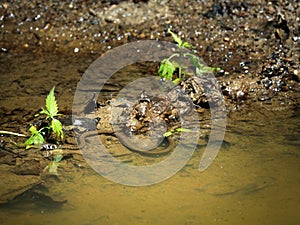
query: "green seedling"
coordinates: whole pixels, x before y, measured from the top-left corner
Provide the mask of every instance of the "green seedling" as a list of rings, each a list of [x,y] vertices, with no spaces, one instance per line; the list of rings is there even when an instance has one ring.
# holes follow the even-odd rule
[[[50,125],[49,127],[50,129],[53,133],[57,140],[63,140],[64,138],[64,134],[61,123],[56,117],[60,116],[61,114],[58,113],[58,108],[54,93],[54,91],[55,87],[53,87],[49,93],[46,99],[46,108],[42,108],[41,113],[36,115],[45,114],[46,116],[46,120],[48,120]]]
[[[191,49],[194,47],[193,46],[186,42],[182,41],[180,37],[174,33],[169,29],[168,28],[168,33],[172,35],[173,41],[177,43],[179,49],[179,53],[172,54],[170,57],[162,60],[158,71],[158,75],[163,78],[170,80],[177,84],[181,81],[186,79],[191,76],[192,76],[192,74],[187,72],[187,68],[182,66],[182,65],[173,59],[176,57],[180,59],[187,58],[189,59],[191,64],[195,69],[196,75],[199,76],[204,73],[212,72],[220,70],[220,68],[215,68],[206,66],[200,62],[199,58],[196,56],[192,54],[187,52],[183,52],[183,48]],[[177,72],[177,74],[174,73]]]
[[[193,46],[186,42],[183,42],[180,37],[171,31],[169,27],[167,33],[168,31],[169,35],[170,33],[173,39],[178,45],[179,49],[188,48],[193,48]]]
[[[56,140],[56,141],[60,141],[64,139],[64,134],[61,122],[56,118],[62,114],[58,114],[58,108],[54,93],[55,87],[53,87],[49,93],[46,99],[46,103],[45,108],[42,108],[40,112],[34,116],[46,115],[46,116],[45,120],[48,125],[45,126],[38,130],[35,126],[32,125],[29,130],[31,134],[30,138],[24,142],[26,149],[30,148],[34,145],[40,145],[44,143],[45,137],[48,132],[52,133]]]

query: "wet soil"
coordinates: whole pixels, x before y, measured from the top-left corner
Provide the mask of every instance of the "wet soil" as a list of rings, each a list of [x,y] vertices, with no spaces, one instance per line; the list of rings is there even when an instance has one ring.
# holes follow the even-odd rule
[[[46,1],[28,1],[18,0],[0,2],[0,101],[1,129],[28,134],[27,126],[35,120],[34,115],[44,104],[45,98],[51,88],[56,85],[56,95],[61,113],[68,115],[72,113],[71,108],[76,87],[83,73],[94,60],[109,50],[126,43],[138,40],[159,40],[172,42],[172,38],[166,33],[169,28],[193,45],[195,54],[203,59],[209,66],[223,68],[216,75],[225,99],[228,112],[227,138],[224,143],[230,145],[239,142],[240,135],[256,137],[257,130],[266,135],[255,140],[259,143],[265,143],[268,138],[276,138],[276,134],[266,128],[279,120],[274,129],[287,134],[281,135],[282,147],[292,143],[294,150],[284,152],[279,154],[278,158],[292,157],[295,164],[299,158],[299,152],[295,150],[299,145],[299,127],[295,126],[290,130],[291,124],[283,121],[299,117],[300,85],[300,2],[296,0],[292,1],[203,1],[164,0],[134,1],[90,1],[80,0],[68,2]],[[58,183],[63,182],[61,178],[47,173],[44,169],[51,161],[38,150],[27,151],[15,146],[12,142],[18,143],[23,142],[25,138],[5,136],[1,137],[0,150],[1,173],[4,181],[0,188],[0,207],[7,208],[25,203],[23,209],[34,204],[39,208],[45,208],[44,204],[59,208],[66,203],[65,196],[60,195],[63,189],[52,188]],[[250,193],[280,181],[270,178],[257,182],[250,182],[245,187],[235,183],[235,188],[231,188],[229,175],[227,186],[215,185],[211,188],[209,183],[201,189],[194,188],[201,193],[204,189],[213,196],[225,196],[234,193]],[[154,75],[158,65],[146,64],[132,67],[121,73],[125,75],[113,78],[105,87],[102,102],[108,100],[126,84],[137,77],[125,76],[136,70],[142,78],[146,69]],[[64,158],[58,171],[62,177],[70,180],[75,179],[72,174],[76,171],[78,180],[82,176],[93,173],[80,154],[75,154]],[[199,141],[199,147],[206,141],[205,133]],[[248,150],[246,137],[244,143],[237,145]],[[136,163],[140,163],[138,154],[125,159],[137,158]],[[105,137],[108,142],[115,143],[115,138]],[[297,185],[292,180],[299,177],[291,175],[290,184]],[[154,163],[157,159],[147,159],[145,163]],[[180,176],[191,176],[183,170]],[[272,156],[259,152],[270,160]],[[70,143],[74,143],[70,134]],[[291,168],[294,172],[298,167]]]
[[[36,89],[40,88],[42,94],[49,90],[51,85],[57,84],[59,93],[61,88],[72,93],[83,72],[92,61],[113,47],[137,40],[155,40],[172,41],[171,37],[165,33],[170,28],[195,47],[195,54],[202,58],[210,66],[223,68],[218,75],[221,88],[230,101],[239,102],[249,98],[253,101],[270,101],[275,96],[279,96],[281,104],[291,105],[299,98],[293,94],[299,92],[300,73],[299,68],[299,48],[300,36],[298,23],[300,7],[298,1],[256,2],[250,1],[243,2],[235,1],[159,1],[151,0],[149,1],[73,1],[69,3],[58,3],[54,1],[42,2],[6,1],[0,4],[1,18],[0,58],[2,66],[1,73],[7,78],[6,82],[1,82],[1,95],[4,102],[10,91],[17,87],[25,95],[37,94]],[[64,58],[58,67],[74,75],[57,79],[58,74],[65,74],[56,68],[48,70],[42,69],[43,66],[50,67],[57,57]],[[30,87],[31,78],[26,74],[40,69],[40,75],[37,81],[40,85],[36,88]],[[36,63],[25,67],[22,75],[14,74],[14,67],[38,58]],[[78,63],[78,68],[69,68],[70,62]],[[1,106],[8,107],[8,101]],[[16,58],[23,58],[15,63]],[[60,87],[60,83],[64,83],[64,87]]]

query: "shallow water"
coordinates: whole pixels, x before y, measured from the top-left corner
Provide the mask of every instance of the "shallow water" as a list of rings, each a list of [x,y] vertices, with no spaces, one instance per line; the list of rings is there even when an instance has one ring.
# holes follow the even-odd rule
[[[299,224],[300,218],[299,212],[300,208],[300,144],[299,140],[300,126],[299,110],[292,111],[283,109],[278,111],[270,111],[264,106],[258,106],[249,110],[242,110],[228,115],[225,143],[217,157],[208,169],[203,172],[198,172],[198,165],[205,146],[202,140],[188,164],[174,176],[167,180],[154,185],[142,187],[133,187],[121,185],[105,179],[90,168],[81,156],[76,156],[83,166],[72,170],[68,170],[68,161],[64,160],[60,167],[63,171],[58,179],[53,179],[51,189],[56,199],[67,199],[68,202],[59,207],[49,204],[42,198],[32,196],[0,208],[0,224],[78,224],[82,225],[111,224],[176,224],[180,225],[203,224],[291,224]],[[7,85],[1,83],[1,106],[12,111],[17,106],[23,110],[38,109],[43,103],[45,96],[53,85],[57,85],[59,104],[63,104],[62,108],[66,112],[72,102],[72,95],[80,78],[80,70],[84,70],[91,61],[78,58],[76,62],[66,59],[58,62],[49,58],[24,60],[23,64],[16,64],[12,58],[10,62],[15,67],[1,72],[7,76]],[[33,98],[37,100],[32,101],[26,106],[25,101]],[[20,95],[14,95],[17,89]],[[20,63],[21,59],[14,59]]]

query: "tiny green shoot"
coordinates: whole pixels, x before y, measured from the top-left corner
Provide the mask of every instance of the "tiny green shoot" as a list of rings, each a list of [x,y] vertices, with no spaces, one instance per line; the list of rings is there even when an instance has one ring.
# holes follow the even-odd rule
[[[64,139],[64,135],[63,128],[61,122],[56,118],[62,114],[58,114],[58,106],[55,97],[54,93],[55,87],[53,87],[47,96],[46,101],[45,108],[43,107],[39,113],[35,115],[36,117],[42,115],[46,115],[45,121],[46,121],[48,125],[43,127],[42,128],[38,130],[35,126],[32,125],[29,130],[31,134],[31,136],[26,140],[24,144],[26,147],[26,149],[33,147],[35,145],[40,145],[44,143],[45,139],[46,132],[47,130],[51,132],[57,141],[60,141]]]
[[[184,42],[182,41],[180,37],[171,31],[169,27],[167,31],[170,35],[171,33],[171,35],[173,39],[178,45],[179,49],[187,48],[191,49],[192,47],[192,45],[188,44],[190,43]]]
[[[49,93],[46,99],[46,108],[42,108],[42,109],[40,112],[40,114],[45,114],[46,116],[46,120],[52,121],[50,123],[50,128],[57,139],[59,139],[63,140],[64,136],[64,135],[61,122],[57,119],[55,117],[59,116],[62,114],[58,114],[58,108],[54,93],[54,91],[55,87],[53,87]]]
[[[196,56],[188,52],[186,52],[182,53],[184,48],[191,49],[194,47],[192,45],[186,42],[182,41],[182,40],[179,36],[172,32],[169,27],[167,32],[171,35],[173,39],[177,44],[179,49],[179,53],[175,53],[173,54],[168,58],[162,60],[158,71],[158,75],[163,78],[169,80],[173,81],[176,84],[180,83],[183,80],[187,79],[187,78],[192,75],[187,72],[185,67],[184,67],[173,59],[173,58],[177,57],[182,58],[181,59],[186,57],[190,60],[191,64],[195,69],[195,72],[197,76],[201,76],[201,74],[210,72],[219,71],[220,69],[221,68],[208,67],[201,63],[199,58]]]

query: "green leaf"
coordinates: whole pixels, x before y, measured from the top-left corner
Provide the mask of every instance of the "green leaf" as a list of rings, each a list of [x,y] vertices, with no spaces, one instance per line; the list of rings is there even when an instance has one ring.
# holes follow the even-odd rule
[[[46,109],[42,108],[41,112],[39,113],[43,114],[46,114],[48,118],[52,118],[58,115],[58,108],[54,93],[55,87],[53,87],[50,91],[48,95],[47,94],[46,103]]]
[[[32,125],[29,129],[29,130],[31,133],[32,134],[38,133],[38,131],[35,126]]]
[[[173,80],[173,83],[177,85],[178,84],[179,84],[182,79],[183,78],[177,78]]]
[[[173,64],[173,63],[166,59],[162,61],[159,69],[158,74],[162,77],[167,79],[172,80],[173,74],[176,68]]]
[[[52,117],[57,116],[58,112],[58,108],[54,93],[55,87],[53,87],[49,93],[46,99],[46,105],[47,109],[49,112],[51,116]]]
[[[64,135],[61,122],[59,120],[54,118],[51,123],[51,127],[53,132],[56,137],[62,139],[60,140],[64,139]]]
[[[159,68],[158,73],[159,76],[164,77],[166,73],[164,68],[165,66],[165,65],[164,61],[162,61]]]
[[[190,43],[184,42],[182,45],[182,47],[188,48],[192,48],[192,45],[188,44]]]
[[[190,129],[182,128],[177,128],[176,131],[181,132],[191,132],[191,130]]]
[[[172,129],[171,131],[165,132],[164,135],[166,137],[168,137],[172,135],[174,131]]]
[[[29,130],[31,132],[31,136],[24,142],[24,144],[26,147],[26,149],[28,149],[32,147],[32,145],[40,145],[44,143],[44,138],[41,133],[37,130],[35,126],[31,126]]]
[[[164,132],[164,136],[167,137],[171,136],[174,132],[191,132],[191,130],[190,129],[182,128],[176,128],[175,130],[171,130],[166,132],[165,134]]]
[[[182,41],[180,37],[179,37],[174,33],[170,30],[170,29],[169,27],[167,32],[172,35],[173,40],[177,43],[180,48],[182,45]]]
[[[50,118],[51,118],[50,112],[47,110],[43,108],[42,109],[39,114],[36,114],[36,116],[40,116],[38,115],[43,114],[47,115],[47,119]]]

